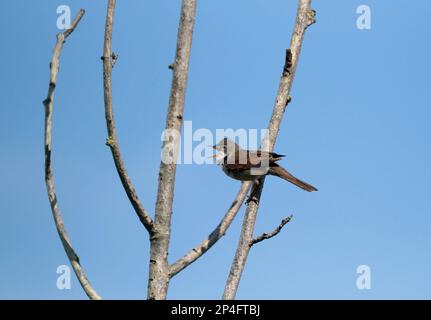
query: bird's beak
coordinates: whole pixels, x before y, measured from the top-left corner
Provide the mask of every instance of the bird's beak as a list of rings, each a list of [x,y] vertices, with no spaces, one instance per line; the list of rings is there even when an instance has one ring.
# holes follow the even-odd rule
[[[222,152],[221,154],[217,149],[217,146],[216,145],[212,146],[208,146],[211,147],[216,150],[216,153],[214,155],[207,157],[208,159],[212,158],[213,159],[218,159],[222,156]]]
[[[215,154],[212,156],[207,157],[208,159],[213,158],[217,158],[219,156],[217,152],[216,154]],[[217,150],[217,145],[212,145],[214,146],[208,145],[208,147],[212,148],[216,150]]]

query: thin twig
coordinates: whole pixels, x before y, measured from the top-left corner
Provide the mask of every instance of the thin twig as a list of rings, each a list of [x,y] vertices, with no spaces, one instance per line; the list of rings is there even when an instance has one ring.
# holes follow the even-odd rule
[[[261,149],[267,151],[272,151],[279,131],[280,126],[287,104],[296,69],[297,64],[301,49],[305,31],[310,25],[314,23],[315,11],[310,8],[311,4],[311,0],[299,0],[295,26],[291,40],[290,47],[286,52],[286,58],[272,114],[268,128],[268,132],[263,141]],[[254,228],[265,178],[262,178],[255,193],[255,200],[249,202],[246,211],[242,227],[241,235],[225,288],[223,295],[223,299],[234,299],[238,288],[241,277],[250,249],[250,244],[253,239]]]
[[[290,216],[282,220],[280,224],[271,232],[267,233],[264,233],[259,236],[251,241],[249,245],[250,247],[264,240],[270,239],[271,238],[277,235],[287,223],[289,223],[293,216],[291,214]]]
[[[138,217],[150,234],[153,232],[153,221],[144,207],[141,202],[133,185],[131,180],[128,175],[121,153],[117,137],[113,112],[112,93],[112,82],[111,78],[113,65],[116,61],[111,59],[117,55],[112,55],[112,36],[114,13],[116,0],[109,0],[108,3],[105,28],[103,57],[102,55],[103,65],[104,94],[105,114],[108,136],[106,143],[110,148],[117,171],[124,189]]]
[[[48,196],[56,228],[68,258],[75,273],[82,287],[87,295],[90,299],[99,300],[101,298],[91,285],[87,278],[85,273],[80,263],[79,258],[72,246],[64,225],[62,216],[58,204],[55,188],[55,182],[52,167],[51,154],[52,156],[52,124],[53,104],[54,96],[59,68],[60,58],[63,46],[66,39],[75,29],[86,12],[81,8],[69,29],[61,33],[57,34],[57,40],[53,52],[50,65],[50,79],[47,97],[43,102],[45,109],[45,127],[44,131],[45,159],[45,179]]]
[[[251,182],[243,182],[239,191],[229,209],[215,229],[210,233],[206,239],[202,241],[199,245],[195,247],[191,250],[185,255],[170,266],[170,276],[173,277],[188,266],[195,261],[211,248],[221,237],[223,237],[237,214],[243,203],[252,184]]]
[[[64,40],[73,32],[81,20],[85,13],[85,11],[84,9],[80,9],[80,10],[75,18],[72,22],[69,28],[63,32]]]
[[[166,297],[170,278],[170,272],[167,258],[171,233],[171,222],[175,180],[176,166],[176,161],[175,157],[178,153],[179,147],[179,140],[174,137],[170,136],[174,141],[163,141],[162,150],[165,151],[169,148],[174,156],[174,161],[165,162],[163,158],[160,164],[156,205],[155,214],[154,233],[151,238],[150,261],[150,265],[148,285],[148,299],[165,299]],[[179,136],[183,122],[184,106],[193,33],[195,21],[196,8],[197,0],[182,0],[180,19],[178,31],[175,59],[172,69],[173,75],[167,116],[164,134],[168,135],[173,134]]]

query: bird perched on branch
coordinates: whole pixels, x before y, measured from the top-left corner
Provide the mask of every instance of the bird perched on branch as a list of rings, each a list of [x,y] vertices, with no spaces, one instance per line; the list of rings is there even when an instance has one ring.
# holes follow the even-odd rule
[[[220,164],[225,174],[234,179],[242,181],[253,181],[257,182],[260,178],[266,175],[271,175],[279,177],[309,192],[316,191],[318,190],[311,185],[295,177],[277,163],[275,163],[285,156],[271,152],[267,152],[258,150],[254,151],[243,149],[233,141],[227,138],[225,138],[212,147],[218,152],[213,156]]]

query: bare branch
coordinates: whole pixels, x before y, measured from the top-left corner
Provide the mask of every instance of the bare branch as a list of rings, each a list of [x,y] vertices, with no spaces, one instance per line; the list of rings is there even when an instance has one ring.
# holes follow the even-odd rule
[[[63,32],[63,35],[65,39],[74,31],[77,26],[84,15],[85,14],[85,10],[84,9],[80,9],[77,15],[73,21],[72,22],[69,28]]]
[[[248,202],[242,226],[239,243],[237,249],[231,268],[224,292],[223,297],[224,300],[229,300],[234,299],[248,255],[250,248],[250,243],[253,239],[254,227],[258,210],[253,209],[258,206],[257,200],[252,200]],[[261,194],[265,178],[265,176],[260,179],[260,184],[253,184],[253,198],[260,199]]]
[[[310,8],[311,4],[311,0],[299,0],[295,26],[291,39],[290,48],[286,52],[286,58],[272,114],[268,128],[268,133],[263,141],[261,149],[267,151],[272,151],[276,141],[282,119],[289,100],[289,96],[295,73],[298,60],[300,54],[305,31],[310,25],[314,23],[315,11]],[[223,299],[234,299],[236,294],[241,276],[251,247],[250,244],[253,239],[254,227],[257,215],[261,195],[265,179],[263,177],[256,189],[253,200],[249,202],[247,208],[243,222],[240,239],[223,295]]]
[[[272,232],[266,233],[261,234],[260,236],[252,240],[249,245],[250,247],[264,240],[270,239],[280,233],[280,232],[284,226],[288,223],[289,223],[293,216],[291,214],[290,216],[282,220],[281,222]]]
[[[174,188],[176,168],[176,159],[168,163],[162,159],[159,172],[159,180],[156,204],[155,217],[154,233],[151,238],[150,268],[148,286],[148,299],[165,299],[167,293],[170,277],[169,272],[168,255],[171,227],[172,206],[174,194]],[[183,0],[182,2],[176,49],[175,61],[172,66],[173,76],[165,129],[166,134],[175,134],[179,135],[183,121],[183,115],[189,65],[196,10],[196,0]],[[178,155],[179,144],[179,140],[174,137],[173,141],[164,141],[162,148],[166,150],[168,145],[174,155]]]
[[[253,183],[249,182],[243,182],[239,191],[229,209],[216,228],[210,233],[206,239],[202,241],[199,245],[195,247],[191,250],[185,255],[170,266],[170,276],[172,277],[181,271],[195,261],[211,248],[221,237],[223,237],[234,219],[245,199],[248,191]]]
[[[103,57],[102,55],[103,65],[104,95],[105,113],[108,135],[106,143],[110,148],[117,171],[124,189],[138,217],[150,234],[153,232],[153,221],[142,204],[129,177],[123,161],[117,137],[113,112],[112,93],[112,82],[111,78],[113,65],[115,63],[117,55],[113,54],[111,50],[112,46],[112,36],[114,12],[116,0],[109,0],[108,3],[105,28]]]
[[[64,225],[62,216],[58,204],[55,188],[55,183],[52,167],[51,155],[52,153],[52,125],[53,103],[54,96],[59,68],[60,58],[65,39],[74,31],[85,12],[82,8],[77,15],[70,28],[62,33],[57,34],[57,40],[53,52],[50,65],[50,79],[47,97],[43,103],[45,107],[45,126],[44,130],[45,158],[45,179],[48,196],[56,228],[68,258],[75,273],[82,287],[89,298],[97,300],[101,298],[93,288],[88,280],[84,271],[80,263],[79,258],[72,246]]]

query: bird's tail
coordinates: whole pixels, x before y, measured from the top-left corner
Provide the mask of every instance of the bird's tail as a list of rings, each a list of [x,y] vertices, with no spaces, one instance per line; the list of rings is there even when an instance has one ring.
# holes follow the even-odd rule
[[[271,166],[269,171],[268,173],[272,175],[277,176],[309,192],[316,191],[317,191],[317,189],[311,185],[305,182],[300,180],[295,177],[282,167],[278,165],[274,166]]]

